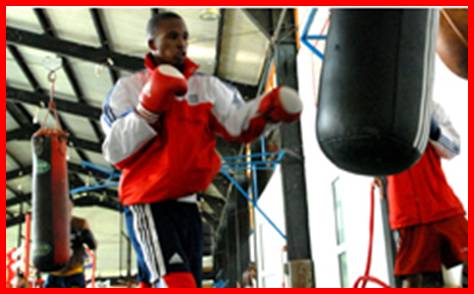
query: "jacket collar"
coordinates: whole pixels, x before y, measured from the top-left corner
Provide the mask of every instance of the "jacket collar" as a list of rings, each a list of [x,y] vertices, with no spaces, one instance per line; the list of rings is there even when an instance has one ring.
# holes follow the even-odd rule
[[[199,65],[195,63],[190,59],[186,57],[184,63],[184,70],[183,75],[187,78],[185,79],[189,79],[190,76],[196,72],[199,67]],[[156,67],[157,66],[151,53],[148,53],[145,57],[144,63],[145,67],[148,71],[153,71]]]

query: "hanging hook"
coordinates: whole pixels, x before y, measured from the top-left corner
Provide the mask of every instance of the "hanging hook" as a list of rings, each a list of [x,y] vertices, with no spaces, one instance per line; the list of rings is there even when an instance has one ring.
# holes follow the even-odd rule
[[[57,77],[56,72],[55,70],[51,70],[47,76],[47,78],[50,83],[54,83],[55,82]]]
[[[45,69],[49,70],[47,78],[50,84],[50,88],[48,108],[49,112],[53,114],[55,118],[56,122],[57,129],[63,130],[60,122],[59,117],[54,100],[55,90],[55,85],[57,77],[56,71],[62,68],[62,58],[55,56],[56,57],[47,56],[41,61]],[[42,124],[43,127],[46,126],[47,121],[49,116],[46,114]]]

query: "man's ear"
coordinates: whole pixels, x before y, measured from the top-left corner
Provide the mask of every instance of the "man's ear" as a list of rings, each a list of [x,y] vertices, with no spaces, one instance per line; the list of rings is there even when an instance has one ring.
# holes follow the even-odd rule
[[[148,39],[148,48],[153,51],[157,49],[156,48],[155,44],[154,39],[150,39],[149,41]]]
[[[150,50],[154,55],[158,55],[159,53],[159,42],[156,37],[155,39],[148,40],[148,46]]]

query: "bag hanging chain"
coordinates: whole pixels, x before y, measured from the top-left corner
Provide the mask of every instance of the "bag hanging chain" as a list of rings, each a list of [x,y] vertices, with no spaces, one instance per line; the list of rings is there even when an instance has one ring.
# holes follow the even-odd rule
[[[49,100],[48,105],[48,112],[53,114],[55,118],[56,122],[56,125],[57,129],[62,130],[62,126],[59,117],[58,113],[54,99],[55,91],[55,84],[57,76],[55,70],[51,70],[48,75],[47,77],[50,84]],[[41,125],[42,128],[45,127],[49,116],[47,112],[46,114],[42,124]]]

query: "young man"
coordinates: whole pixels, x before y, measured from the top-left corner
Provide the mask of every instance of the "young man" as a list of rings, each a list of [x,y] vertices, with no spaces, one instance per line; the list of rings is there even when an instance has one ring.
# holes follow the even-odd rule
[[[84,270],[84,257],[86,253],[84,246],[85,245],[91,250],[96,250],[97,244],[87,221],[81,218],[73,216],[71,222],[71,243],[72,255],[67,265],[60,271],[50,273],[47,278],[44,284],[44,288],[86,288]]]
[[[198,66],[186,57],[188,42],[188,31],[182,18],[177,14],[166,12],[151,17],[147,28],[149,52],[145,58],[146,70],[119,80],[106,100],[101,120],[106,137],[103,146],[104,157],[122,171],[119,189],[120,202],[132,211],[134,230],[150,274],[150,282],[155,287],[199,287],[201,283],[202,251],[201,217],[196,204],[196,193],[206,189],[220,168],[221,160],[216,153],[216,136],[221,136],[228,140],[248,142],[261,135],[267,123],[290,122],[298,119],[303,107],[295,91],[286,87],[278,88],[246,104],[238,92],[230,88],[215,77],[195,73]]]
[[[440,105],[435,104],[432,119],[429,144],[421,160],[408,170],[396,175],[387,177],[388,183],[388,196],[390,221],[392,229],[399,231],[400,241],[395,263],[395,275],[403,280],[403,287],[443,287],[441,264],[448,268],[464,263],[467,270],[468,244],[468,225],[463,207],[461,203],[449,185],[442,169],[441,158],[450,159],[459,154],[460,150],[460,142],[459,137]]]

